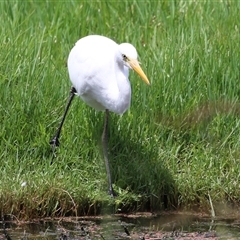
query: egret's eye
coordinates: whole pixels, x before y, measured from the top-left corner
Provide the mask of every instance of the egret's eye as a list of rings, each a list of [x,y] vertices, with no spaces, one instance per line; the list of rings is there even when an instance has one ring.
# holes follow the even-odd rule
[[[126,61],[127,60],[127,56],[124,54],[122,54],[123,60]]]

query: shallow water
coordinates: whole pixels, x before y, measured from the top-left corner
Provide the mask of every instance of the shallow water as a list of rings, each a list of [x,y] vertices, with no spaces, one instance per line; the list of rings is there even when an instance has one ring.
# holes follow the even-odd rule
[[[182,214],[164,214],[153,216],[151,214],[124,216],[119,215],[109,216],[82,218],[66,218],[55,220],[48,219],[25,223],[9,221],[5,221],[5,235],[4,233],[3,224],[1,227],[2,234],[0,235],[0,239],[6,239],[6,233],[9,238],[7,239],[37,239],[35,240],[46,239],[50,240],[57,239],[61,240],[92,239],[115,239],[122,240],[131,238],[132,239],[240,239],[240,221],[235,218],[231,218],[227,219],[219,218],[212,219],[207,217],[201,217],[194,215],[180,213]]]

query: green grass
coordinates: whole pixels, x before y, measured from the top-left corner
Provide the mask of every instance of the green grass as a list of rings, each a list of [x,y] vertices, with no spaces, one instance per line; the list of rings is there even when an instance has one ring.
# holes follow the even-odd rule
[[[0,40],[0,119],[1,125],[0,140],[0,207],[5,214],[11,213],[20,218],[27,218],[49,216],[61,216],[69,214],[84,214],[103,213],[104,206],[114,204],[124,211],[135,210],[150,210],[155,211],[167,208],[191,208],[196,206],[210,209],[209,194],[215,207],[220,202],[238,203],[240,199],[240,121],[239,117],[240,113],[240,46],[239,1],[94,1],[0,1]],[[70,50],[78,39],[89,34],[99,34],[107,36],[118,42],[130,42],[136,46],[142,65],[152,85],[148,87],[132,71],[130,76],[133,94],[131,108],[121,117],[111,113],[109,151],[114,184],[119,196],[113,200],[107,194],[107,177],[101,151],[100,139],[103,125],[103,113],[97,112],[84,104],[80,99],[75,99],[64,125],[60,141],[61,145],[55,158],[48,142],[55,133],[64,110],[71,85],[67,74],[66,61]],[[28,184],[24,187],[20,186],[24,182]]]

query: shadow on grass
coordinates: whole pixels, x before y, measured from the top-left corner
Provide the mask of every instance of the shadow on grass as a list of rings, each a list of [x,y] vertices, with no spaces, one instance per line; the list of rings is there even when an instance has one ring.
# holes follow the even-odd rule
[[[151,140],[147,143],[142,140],[132,139],[127,136],[121,135],[117,130],[112,127],[110,130],[109,139],[109,155],[113,180],[116,189],[120,194],[120,198],[123,197],[121,208],[122,211],[155,211],[175,208],[177,204],[178,193],[172,175],[165,165],[164,158],[159,158],[159,149],[151,145]],[[130,193],[131,196],[131,200],[124,199],[124,193]],[[114,138],[110,137],[114,134]],[[112,125],[114,120],[112,120]]]

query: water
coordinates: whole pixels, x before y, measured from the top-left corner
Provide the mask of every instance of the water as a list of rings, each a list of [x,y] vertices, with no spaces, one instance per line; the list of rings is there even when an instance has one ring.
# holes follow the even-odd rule
[[[233,218],[225,219],[217,218],[213,219],[206,217],[201,217],[190,214],[164,214],[156,216],[148,216],[144,215],[138,216],[134,215],[130,217],[118,216],[108,216],[83,218],[67,218],[56,220],[46,219],[27,223],[23,223],[11,221],[6,221],[5,224],[6,233],[9,237],[9,240],[22,239],[33,239],[40,240],[44,239],[51,240],[55,239],[64,240],[69,240],[84,239],[88,240],[103,239],[114,239],[123,240],[131,238],[132,239],[215,239],[240,239],[240,220]],[[7,239],[2,226],[1,229],[0,239]]]

